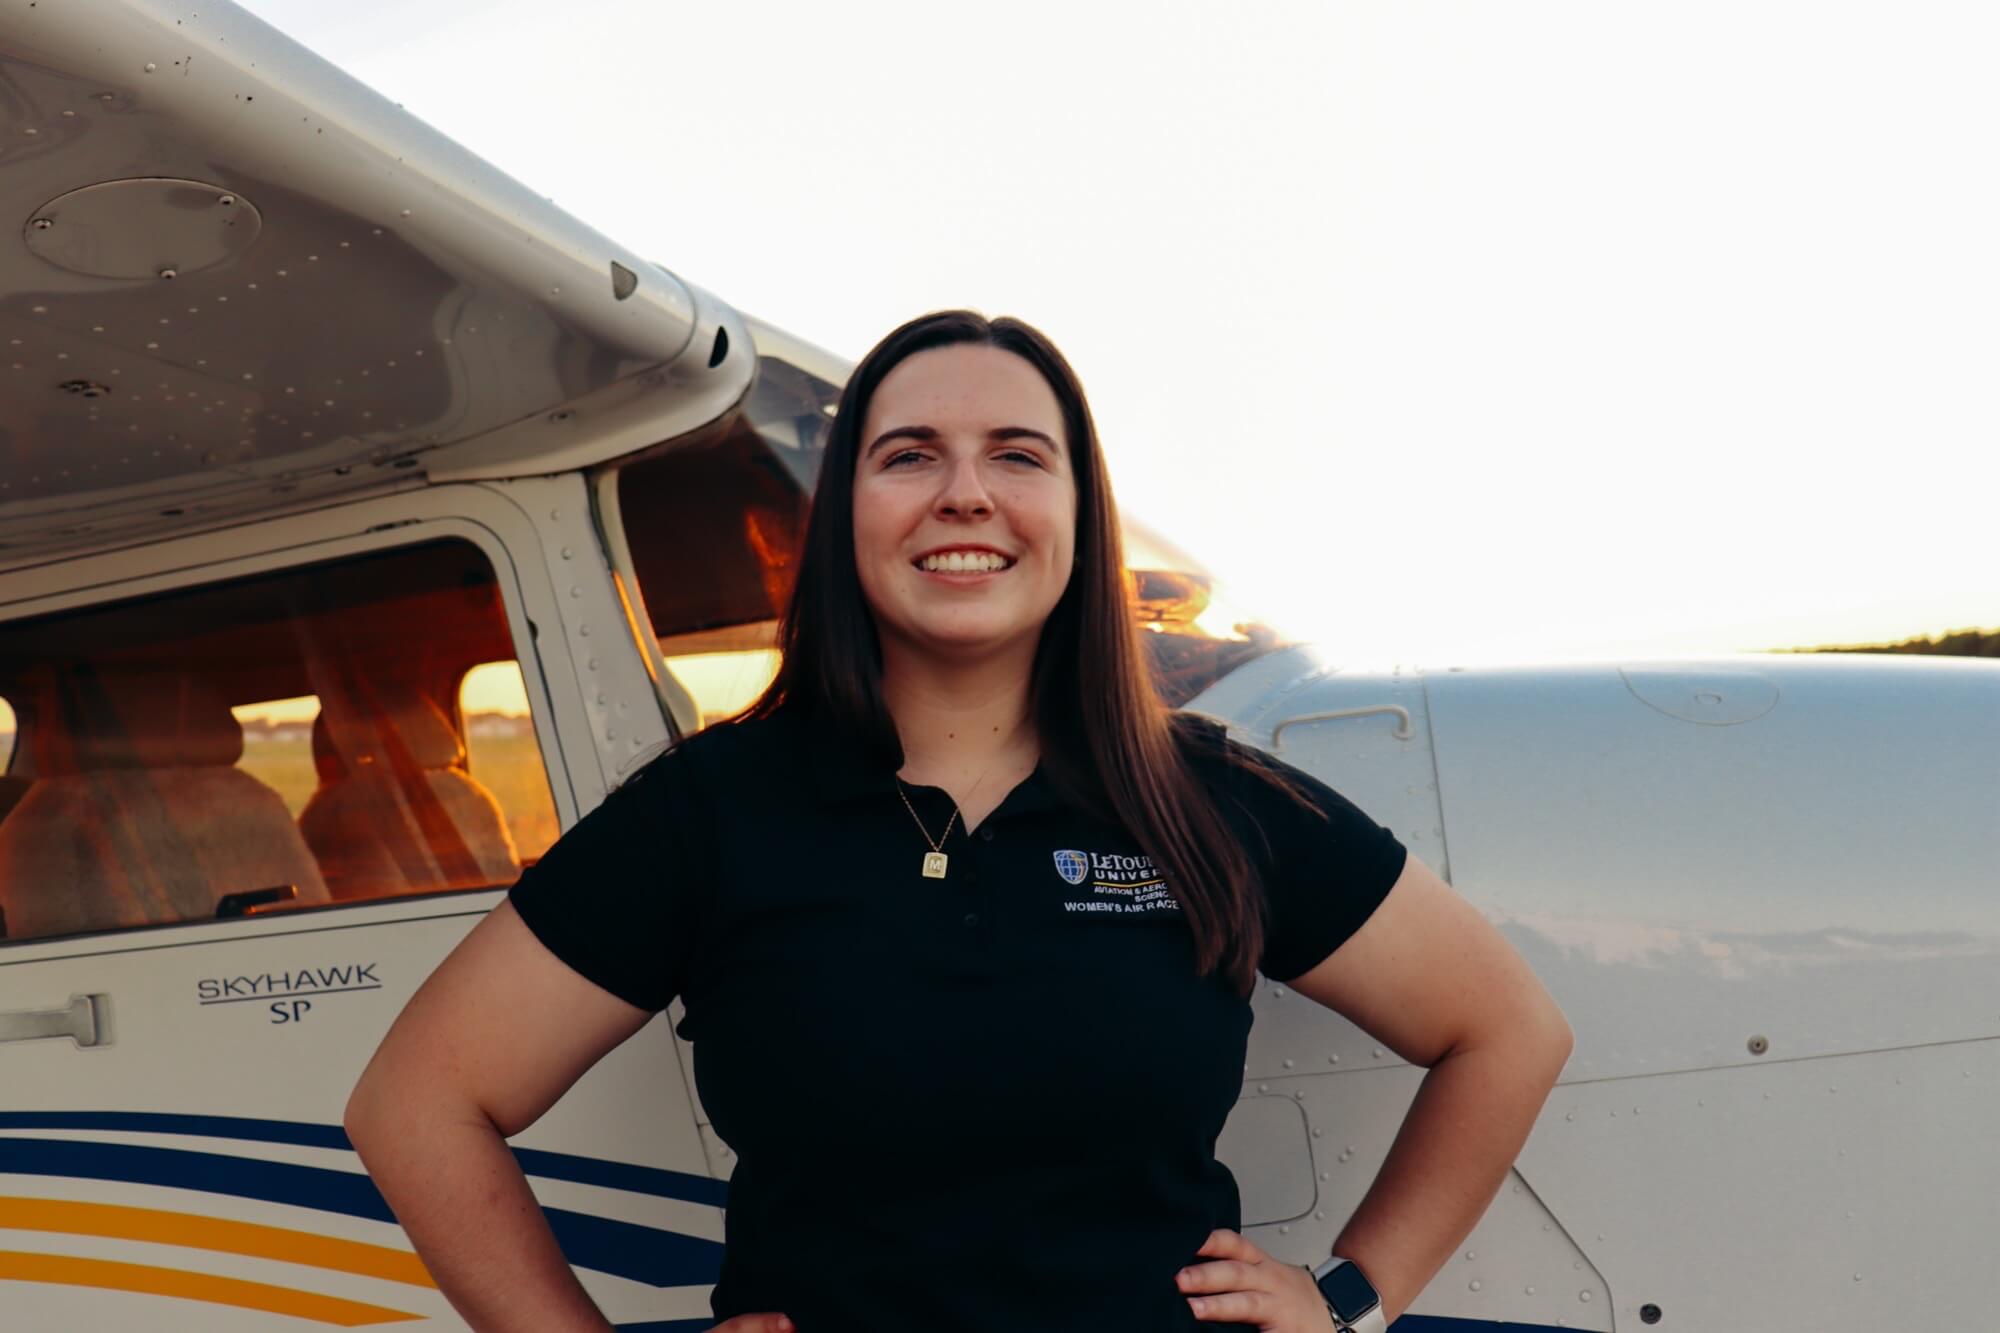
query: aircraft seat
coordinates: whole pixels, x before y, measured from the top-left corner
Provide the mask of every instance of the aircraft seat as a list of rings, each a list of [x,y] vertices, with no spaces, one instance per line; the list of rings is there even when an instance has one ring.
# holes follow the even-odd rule
[[[327,888],[279,793],[234,766],[243,749],[242,729],[223,700],[200,682],[186,676],[82,672],[55,678],[38,695],[30,726],[24,728],[34,780],[0,828],[0,900],[10,937],[17,939],[213,917],[224,895],[285,885],[297,886],[297,902],[328,902]]]
[[[512,883],[521,867],[498,800],[466,771],[465,742],[434,701],[418,693],[386,699],[380,712],[367,717],[330,717],[324,707],[312,729],[312,752],[321,785],[299,817],[299,827],[318,860],[333,897],[346,899]]]

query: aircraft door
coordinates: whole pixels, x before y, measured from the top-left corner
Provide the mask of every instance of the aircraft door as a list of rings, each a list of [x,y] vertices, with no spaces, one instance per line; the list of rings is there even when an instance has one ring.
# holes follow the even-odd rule
[[[558,712],[527,626],[560,624],[554,596],[517,568],[489,528],[453,520],[323,545],[165,588],[0,621],[0,691],[19,720],[10,776],[24,790],[0,821],[0,1088],[0,1287],[10,1326],[218,1331],[407,1322],[462,1329],[358,1163],[339,1124],[347,1093],[388,1025],[420,983],[575,812],[552,723]],[[709,1179],[666,1025],[658,1023],[611,1055],[516,1145],[524,1166],[586,1288],[619,1321],[702,1315],[719,1250],[721,1186]]]

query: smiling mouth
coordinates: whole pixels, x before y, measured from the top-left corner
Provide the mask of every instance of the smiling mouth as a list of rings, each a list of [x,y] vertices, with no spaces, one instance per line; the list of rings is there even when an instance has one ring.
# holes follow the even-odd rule
[[[988,552],[952,552],[928,556],[912,562],[914,567],[924,572],[978,574],[999,572],[1012,567],[1016,562],[1011,558]]]

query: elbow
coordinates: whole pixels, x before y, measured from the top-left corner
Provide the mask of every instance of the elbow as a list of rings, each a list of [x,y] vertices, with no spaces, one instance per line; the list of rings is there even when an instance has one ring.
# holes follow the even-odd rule
[[[393,1065],[385,1070],[379,1062],[370,1066],[350,1092],[342,1113],[342,1126],[350,1145],[372,1174],[375,1166],[403,1154],[414,1135],[470,1129],[504,1139],[519,1130],[507,1128],[472,1099],[445,1082],[398,1077]]]
[[[1551,1087],[1555,1084],[1574,1050],[1575,1035],[1562,1011],[1545,991],[1532,999],[1524,998],[1514,1006],[1487,1013],[1481,1026],[1446,1053],[1475,1049],[1504,1049],[1508,1062],[1526,1074],[1540,1077]]]
[[[1540,1003],[1482,1015],[1486,1021],[1471,1033],[1446,1046],[1435,1061],[1411,1061],[1433,1069],[1451,1057],[1477,1051],[1495,1051],[1512,1068],[1553,1088],[1576,1047],[1576,1035],[1554,1002],[1545,995]]]
[[[1560,1076],[1574,1050],[1575,1039],[1573,1030],[1559,1007],[1550,999],[1538,1025],[1539,1043],[1548,1063],[1550,1081],[1552,1085]]]
[[[384,1139],[399,1117],[407,1130],[414,1090],[398,1086],[393,1067],[378,1058],[371,1061],[350,1091],[342,1112],[341,1123],[350,1144],[367,1165],[367,1157]]]
[[[1446,1056],[1476,1049],[1504,1049],[1516,1067],[1546,1070],[1552,1084],[1573,1052],[1575,1041],[1573,1030],[1559,1007],[1545,991],[1531,999],[1524,997],[1509,1007],[1497,1007],[1481,1015],[1478,1025],[1449,1045],[1442,1054]]]
[[[350,1093],[342,1113],[342,1127],[350,1143],[358,1154],[366,1155],[363,1146],[372,1124],[371,1114],[374,1103],[374,1090],[368,1076],[365,1072]]]

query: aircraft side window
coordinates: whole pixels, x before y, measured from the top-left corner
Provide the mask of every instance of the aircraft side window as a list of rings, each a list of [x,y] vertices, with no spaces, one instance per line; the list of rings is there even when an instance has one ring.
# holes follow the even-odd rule
[[[756,381],[737,411],[713,426],[617,463],[618,504],[638,595],[667,670],[695,703],[701,726],[733,714],[753,700],[776,672],[775,624],[790,594],[802,542],[806,510],[823,454],[826,429],[841,386],[768,352],[759,358]]]
[[[0,911],[10,940],[304,908],[391,895],[505,886],[555,835],[551,790],[531,726],[499,587],[487,558],[471,543],[450,539],[0,625],[0,692],[18,714],[18,746],[4,780],[25,788],[0,823]],[[496,675],[513,677],[494,712],[508,719],[502,755],[468,723],[491,724],[464,684]]]
[[[675,653],[671,641],[663,643],[664,665],[697,703],[703,727],[739,712],[757,698],[776,675],[779,657],[776,649]],[[769,636],[775,636],[776,621],[754,627]]]
[[[503,813],[520,864],[532,864],[559,837],[560,829],[528,708],[525,686],[518,662],[510,660],[480,664],[466,674],[458,692],[459,710],[464,722],[468,773],[492,793]]]

